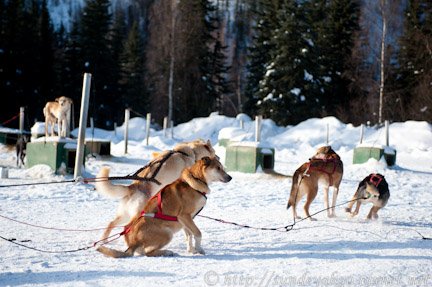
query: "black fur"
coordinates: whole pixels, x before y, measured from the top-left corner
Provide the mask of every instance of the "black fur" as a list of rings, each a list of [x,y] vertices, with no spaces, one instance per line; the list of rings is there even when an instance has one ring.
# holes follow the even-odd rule
[[[16,148],[17,164],[18,168],[21,164],[24,166],[24,159],[26,155],[26,147],[28,140],[28,136],[26,135],[19,135],[16,144]]]
[[[376,186],[379,192],[380,193],[379,198],[382,202],[387,203],[388,199],[389,199],[390,195],[388,184],[383,175],[382,175],[378,173],[376,174],[371,174],[366,177],[360,182],[357,190],[362,192],[359,194],[363,194],[366,189],[366,182],[372,183],[376,185],[377,181],[375,180],[372,182],[371,178],[381,177],[382,179],[377,186]]]

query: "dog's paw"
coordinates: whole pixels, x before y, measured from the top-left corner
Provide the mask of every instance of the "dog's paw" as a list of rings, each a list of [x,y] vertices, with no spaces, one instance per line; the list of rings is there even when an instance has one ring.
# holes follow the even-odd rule
[[[317,219],[312,217],[309,217],[309,220],[312,221],[317,221]]]
[[[188,252],[195,255],[199,254],[204,255],[205,255],[205,251],[200,247],[197,248],[193,247],[192,248],[188,248]]]
[[[195,249],[197,253],[194,254],[197,254],[205,255],[205,252],[203,248],[199,247],[197,248],[195,248]]]
[[[332,213],[330,214],[328,214],[328,218],[336,218],[337,217],[336,214]]]
[[[171,257],[178,256],[178,254],[170,250],[162,250],[161,252],[161,256],[166,257]]]

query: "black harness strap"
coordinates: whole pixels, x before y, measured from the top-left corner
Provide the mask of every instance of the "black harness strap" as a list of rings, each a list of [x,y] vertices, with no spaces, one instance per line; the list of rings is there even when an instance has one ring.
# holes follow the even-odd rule
[[[181,151],[178,151],[170,150],[163,158],[151,161],[148,164],[141,168],[132,175],[129,175],[122,178],[124,179],[141,180],[145,179],[145,180],[153,182],[159,185],[161,185],[161,184],[156,178],[162,166],[173,154],[178,153],[179,153],[185,156],[190,156],[186,153]],[[154,166],[154,165],[158,164],[155,171],[153,173],[151,177],[140,177],[139,174],[141,172],[147,168]]]

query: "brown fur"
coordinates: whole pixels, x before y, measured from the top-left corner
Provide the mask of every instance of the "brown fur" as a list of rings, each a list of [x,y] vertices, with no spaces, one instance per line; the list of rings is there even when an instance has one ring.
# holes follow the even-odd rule
[[[149,198],[158,192],[163,187],[179,178],[183,169],[191,166],[198,160],[204,157],[216,157],[215,152],[210,141],[205,142],[200,140],[190,142],[182,143],[175,146],[173,151],[179,151],[182,153],[173,153],[164,163],[161,167],[155,178],[160,184],[150,181],[142,181],[136,180],[128,186],[122,185],[115,185],[108,181],[100,181],[95,184],[97,191],[105,196],[120,198],[120,204],[117,210],[116,217],[109,224],[102,237],[103,240],[108,237],[114,227],[126,223],[133,217],[143,209]],[[139,172],[137,175],[143,178],[151,178],[156,172],[160,161],[171,151],[163,151],[156,158],[152,159],[147,167]],[[109,167],[103,167],[97,175],[98,178],[105,178],[109,176]],[[208,189],[207,185],[201,185],[199,189]]]
[[[328,217],[334,217],[336,201],[343,173],[343,164],[338,155],[334,152],[330,146],[326,146],[318,149],[315,155],[311,158],[309,162],[302,164],[295,172],[293,176],[292,185],[287,207],[288,208],[292,207],[294,219],[299,218],[296,211],[296,207],[304,195],[306,195],[306,201],[304,207],[305,216],[311,220],[316,220],[310,216],[309,209],[310,205],[317,195],[319,184],[324,185],[324,199]],[[333,186],[332,208],[329,205],[328,196],[330,186]]]
[[[206,202],[205,198],[201,193],[208,193],[209,189],[195,189],[203,183],[208,184],[214,181],[228,182],[232,179],[224,170],[220,162],[215,158],[211,159],[206,157],[197,162],[191,167],[182,172],[181,178],[167,186],[163,189],[162,200],[163,214],[177,217],[178,221],[168,221],[147,217],[136,216],[130,222],[127,227],[131,230],[125,234],[125,239],[129,249],[124,252],[101,246],[96,250],[106,255],[114,258],[133,256],[135,252],[149,256],[172,256],[173,252],[161,249],[171,241],[174,234],[180,230],[184,229],[188,246],[187,251],[194,254],[205,254],[201,246],[201,232],[192,219],[204,206]],[[147,204],[144,209],[144,213],[155,213],[158,209],[158,200],[155,195]],[[192,243],[194,238],[195,244]]]
[[[51,136],[55,136],[54,131],[54,127],[57,122],[58,126],[58,135],[64,137],[66,136],[69,128],[70,122],[70,116],[71,106],[73,103],[71,99],[67,97],[61,96],[63,97],[56,98],[54,102],[47,102],[43,110],[45,118],[45,136],[48,137],[48,126],[51,125]]]

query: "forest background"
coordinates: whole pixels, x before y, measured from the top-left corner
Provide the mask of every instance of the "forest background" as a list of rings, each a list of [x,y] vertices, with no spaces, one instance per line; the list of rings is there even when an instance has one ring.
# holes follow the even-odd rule
[[[0,93],[4,103],[0,107],[0,125],[17,114],[20,107],[26,107],[27,129],[36,121],[43,121],[42,110],[46,102],[63,95],[72,98],[77,107],[81,102],[83,72],[93,73],[89,114],[97,127],[109,129],[123,121],[124,109],[128,108],[137,115],[151,114],[155,124],[161,125],[164,117],[169,116],[176,125],[215,111],[230,117],[241,112],[254,116],[259,114],[272,119],[279,125],[294,125],[308,118],[332,115],[347,123],[381,123],[386,119],[392,121],[421,120],[432,122],[432,1],[426,0],[153,0],[0,0]],[[74,111],[77,123],[79,109]],[[13,127],[19,123],[11,122],[8,126]]]

